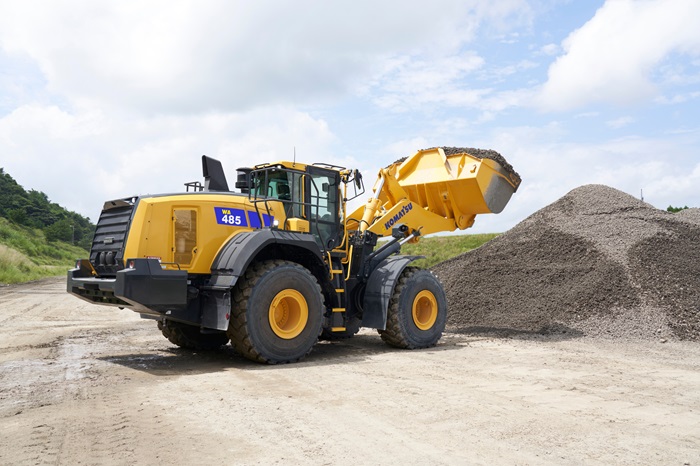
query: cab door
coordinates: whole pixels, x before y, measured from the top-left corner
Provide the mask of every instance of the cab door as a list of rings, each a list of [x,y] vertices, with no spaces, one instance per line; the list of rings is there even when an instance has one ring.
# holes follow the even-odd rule
[[[323,249],[331,250],[340,244],[339,207],[340,209],[340,174],[336,171],[314,166],[308,166],[305,181],[305,190],[306,218],[310,224],[310,230]]]

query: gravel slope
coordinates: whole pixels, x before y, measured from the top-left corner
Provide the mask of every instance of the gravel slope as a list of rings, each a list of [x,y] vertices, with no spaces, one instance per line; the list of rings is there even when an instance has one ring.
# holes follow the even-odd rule
[[[700,211],[692,208],[674,215],[658,209],[616,189],[601,185],[586,185],[575,189],[555,202],[536,212],[509,231],[478,249],[437,265],[433,269],[446,287],[450,313],[447,326],[453,330],[471,332],[484,330],[527,333],[576,332],[598,336],[700,340]]]

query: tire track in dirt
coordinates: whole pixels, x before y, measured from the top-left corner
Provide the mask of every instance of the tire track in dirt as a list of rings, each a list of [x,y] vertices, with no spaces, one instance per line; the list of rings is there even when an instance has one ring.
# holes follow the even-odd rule
[[[0,464],[71,464],[78,458],[89,458],[89,464],[137,464],[143,459],[135,454],[140,445],[148,438],[145,448],[149,451],[160,451],[172,446],[165,436],[159,435],[163,430],[161,413],[154,415],[148,411],[148,398],[144,399],[147,407],[135,410],[130,387],[138,386],[143,377],[134,377],[132,369],[109,362],[109,356],[130,350],[129,339],[141,336],[141,330],[119,332],[115,335],[103,329],[79,329],[70,335],[59,337],[51,343],[22,349],[31,351],[32,357],[9,362],[1,365],[3,377],[0,383],[0,418],[13,436],[0,438]],[[12,456],[4,457],[7,451],[13,451]],[[172,429],[178,426],[168,425],[165,429]]]
[[[57,459],[60,451],[62,435],[57,435],[55,426],[47,424],[40,424],[33,427],[30,436],[30,444],[21,450],[31,454],[26,458],[17,458],[17,464],[23,464],[25,459],[30,460],[33,464],[38,465],[44,464],[51,465],[57,464]]]

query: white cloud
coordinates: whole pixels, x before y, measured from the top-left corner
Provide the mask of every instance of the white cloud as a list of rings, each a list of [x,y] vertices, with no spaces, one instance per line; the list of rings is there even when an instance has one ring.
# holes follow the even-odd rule
[[[481,78],[493,82],[500,82],[505,80],[505,78],[524,71],[538,67],[538,63],[528,60],[522,60],[518,62],[508,65],[486,70],[482,74]]]
[[[635,119],[629,116],[625,116],[611,120],[605,122],[607,126],[613,129],[619,129],[629,125],[635,121]]]
[[[101,3],[79,0],[46,3],[29,1],[0,3],[0,45],[9,53],[29,56],[38,62],[51,90],[66,96],[72,101],[86,100],[154,113],[241,110],[260,105],[302,102],[350,92],[357,82],[375,77],[386,57],[455,54],[461,45],[471,40],[481,21],[498,21],[528,8],[524,0],[503,0],[485,5],[477,1],[438,0],[429,4],[421,1],[392,1],[314,2],[309,0],[293,2],[203,1],[126,1]]]
[[[479,106],[485,113],[500,112],[509,108],[527,106],[532,99],[533,91],[529,89],[518,89],[520,90],[507,91],[502,91],[491,94],[482,101]]]
[[[543,55],[553,56],[559,53],[560,49],[559,45],[552,43],[550,43],[545,45],[540,48],[540,53],[545,54]]]
[[[474,121],[484,122],[493,119],[495,115],[509,108],[529,105],[534,92],[526,88],[514,90],[498,90],[491,87],[474,87],[469,85],[477,81],[475,75],[491,84],[502,81],[508,76],[537,66],[532,61],[524,60],[507,67],[484,69],[485,60],[472,52],[465,52],[458,55],[422,61],[406,57],[402,60],[395,60],[392,67],[386,70],[379,79],[372,83],[367,93],[374,91],[373,102],[381,108],[397,112],[420,111],[426,114],[451,108],[480,111],[470,117]]]
[[[466,89],[458,85],[459,81],[466,75],[480,68],[484,62],[482,58],[471,52],[426,61],[420,60],[413,60],[407,57],[400,61],[396,61],[393,69],[387,70],[375,86],[381,89],[379,96],[375,98],[375,102],[382,108],[387,108],[397,111],[404,111],[431,104],[436,105],[458,107],[473,106],[477,104],[484,95],[491,92],[487,89]]]
[[[697,186],[700,185],[700,163],[697,163],[689,172],[678,170],[666,171],[662,171],[663,175],[656,180],[652,181],[646,186],[645,193],[645,200],[649,202],[654,202],[658,207],[663,209],[669,205],[676,206],[686,206],[700,207],[697,196],[688,196],[688,193],[697,192]],[[646,198],[651,195],[651,200]]]
[[[342,164],[356,162],[331,151],[335,139],[324,121],[286,107],[274,107],[242,113],[213,113],[202,116],[174,116],[142,117],[132,121],[109,117],[99,112],[69,113],[56,108],[33,105],[19,108],[0,120],[0,165],[23,186],[46,192],[53,201],[95,219],[103,201],[136,194],[182,191],[184,182],[201,180],[201,155],[205,154],[221,160],[232,187],[236,168],[259,163],[292,158],[295,145],[299,160]]]
[[[534,13],[529,1],[523,0],[501,0],[488,2],[480,1],[476,1],[476,11],[478,16],[487,20],[486,25],[491,29],[502,34],[507,34],[516,39],[520,34],[511,31],[515,24],[523,26],[530,27]]]
[[[590,21],[569,35],[562,45],[565,54],[557,59],[550,67],[547,80],[538,99],[541,107],[548,110],[566,110],[597,102],[611,102],[619,104],[627,104],[651,97],[657,92],[654,84],[650,79],[651,72],[663,59],[673,53],[686,54],[695,57],[700,54],[700,3],[696,0],[650,0],[644,1],[622,0],[607,0]]]
[[[592,112],[584,112],[576,114],[573,115],[574,118],[595,118],[599,116],[601,112],[594,111],[590,111]]]
[[[351,166],[359,162],[346,154],[333,153],[338,141],[325,121],[293,106],[298,104],[319,107],[325,99],[347,98],[379,81],[392,85],[399,102],[405,89],[446,87],[479,64],[480,57],[459,50],[486,21],[499,31],[513,16],[515,22],[528,21],[526,0],[502,0],[485,4],[477,0],[397,1],[314,2],[232,1],[216,0],[169,2],[163,0],[98,3],[85,0],[67,0],[49,3],[29,0],[21,2],[0,2],[0,61],[6,73],[0,83],[27,82],[0,90],[0,164],[24,186],[47,192],[52,200],[93,217],[102,200],[136,193],[180,190],[182,182],[200,178],[198,157],[203,153],[221,158],[230,175],[237,166],[291,157],[295,145],[299,160],[328,162]],[[437,101],[471,102],[479,98],[471,92],[453,88]],[[386,72],[398,77],[398,82],[381,81]],[[432,102],[425,92],[420,98]]]
[[[664,105],[677,104],[683,103],[695,99],[700,98],[700,92],[696,91],[692,92],[675,94],[671,96],[658,96],[655,100],[656,103]]]

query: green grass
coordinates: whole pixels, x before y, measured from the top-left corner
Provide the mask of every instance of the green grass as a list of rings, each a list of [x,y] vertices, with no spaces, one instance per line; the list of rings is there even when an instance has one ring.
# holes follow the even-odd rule
[[[88,253],[81,248],[64,242],[47,242],[42,230],[28,228],[16,225],[4,218],[0,218],[0,283],[10,284],[34,280],[46,277],[62,275],[75,264],[75,259],[82,257],[87,257]]]
[[[420,255],[425,256],[425,259],[421,259],[410,264],[425,268],[429,268],[441,262],[478,247],[499,235],[495,233],[488,234],[473,234],[450,236],[439,236],[420,238],[416,244],[405,244],[401,249],[401,254],[410,255]]]

